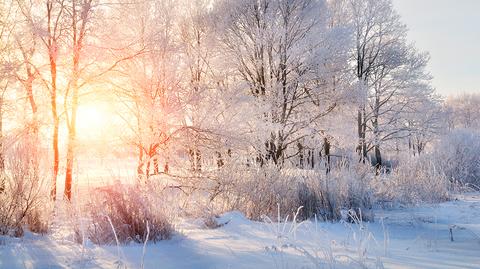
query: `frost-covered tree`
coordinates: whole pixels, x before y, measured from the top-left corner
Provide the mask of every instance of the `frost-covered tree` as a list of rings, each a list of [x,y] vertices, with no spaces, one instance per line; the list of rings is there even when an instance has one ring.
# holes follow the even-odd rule
[[[334,35],[334,28],[328,27],[329,11],[324,1],[297,0],[291,1],[251,1],[222,1],[218,6],[218,11],[222,16],[223,33],[222,43],[233,61],[234,69],[244,86],[243,92],[251,97],[256,107],[256,120],[252,128],[256,135],[254,146],[257,153],[257,161],[261,163],[270,161],[281,166],[286,160],[298,155],[302,140],[320,133],[311,126],[332,111],[336,105],[336,98],[334,72],[334,54],[340,52],[332,41],[339,36]]]
[[[15,72],[19,63],[15,55],[15,44],[14,40],[16,15],[14,3],[11,1],[5,1],[0,4],[0,174],[3,174],[5,166],[5,153],[7,138],[4,127],[7,113],[10,109],[9,94],[11,94],[11,87],[15,84],[14,79]],[[2,182],[0,182],[0,189],[2,189]]]
[[[435,94],[433,89],[427,88],[422,91],[422,95],[417,97],[415,100],[410,103],[406,112],[404,123],[408,130],[408,148],[410,153],[414,156],[422,154],[426,149],[427,146],[446,131],[447,127],[445,120],[448,117],[442,105],[442,100]]]
[[[216,45],[212,36],[212,21],[208,11],[209,1],[199,0],[195,1],[183,1],[183,17],[179,23],[180,29],[180,34],[179,43],[181,51],[181,56],[185,64],[182,69],[182,102],[184,109],[184,125],[193,128],[192,132],[187,132],[188,142],[188,153],[190,160],[192,171],[201,171],[202,165],[201,138],[198,133],[202,130],[205,130],[212,125],[212,119],[208,113],[213,111],[206,112],[211,108],[210,104],[215,95],[215,89],[212,88],[212,81],[214,72],[211,60],[213,56]]]
[[[124,74],[121,83],[115,82],[114,84],[121,100],[126,106],[128,113],[122,117],[128,122],[133,136],[133,143],[138,151],[138,159],[137,174],[142,175],[158,174],[160,170],[159,158],[167,155],[167,144],[181,124],[181,116],[179,112],[182,108],[179,102],[179,85],[180,81],[179,68],[181,64],[179,58],[178,32],[177,9],[174,1],[165,1],[151,2],[137,1],[119,11],[125,18],[129,18],[127,26],[123,23],[119,29],[120,35],[125,39],[120,41],[125,44],[130,44],[129,48],[130,54],[140,50],[141,53],[129,60],[121,63],[120,70]],[[163,170],[169,170],[166,162]],[[153,162],[153,169],[150,168]],[[135,13],[130,12],[135,9]]]
[[[357,89],[359,107],[357,115],[358,143],[357,151],[364,162],[369,151],[374,150],[375,161],[378,166],[382,166],[381,144],[389,140],[403,138],[408,134],[408,127],[402,124],[410,104],[429,95],[428,91],[416,91],[411,89],[425,89],[425,87],[417,87],[421,84],[428,84],[430,77],[425,70],[429,55],[417,52],[414,46],[409,44],[406,38],[407,32],[406,26],[400,20],[400,16],[394,11],[391,0],[374,1],[370,0],[358,0],[350,2],[355,35],[355,45],[352,53],[354,71],[358,79]]]
[[[476,129],[480,128],[480,95],[473,93],[469,94],[465,93],[457,96],[450,96],[446,101],[446,107],[451,111],[450,118],[452,122],[452,128],[469,128]]]
[[[56,199],[56,182],[59,171],[60,156],[59,145],[60,115],[62,114],[58,102],[58,96],[60,92],[58,88],[59,66],[59,55],[61,54],[66,35],[66,9],[65,11],[66,1],[62,0],[50,0],[42,2],[23,0],[16,0],[15,4],[19,12],[19,24],[17,29],[16,42],[20,57],[22,60],[22,68],[17,71],[17,78],[25,88],[31,107],[34,121],[38,109],[38,105],[35,101],[33,93],[33,83],[34,79],[38,79],[42,84],[49,96],[50,109],[52,116],[52,140],[53,160],[52,169],[53,175],[52,179],[51,194],[52,198]],[[35,122],[34,123],[34,130],[38,127]],[[37,54],[38,60],[34,59]]]
[[[16,73],[16,79],[20,82],[24,89],[31,111],[31,117],[28,128],[31,133],[38,139],[39,125],[37,117],[39,108],[38,101],[35,95],[34,86],[34,82],[39,76],[39,69],[34,61],[34,57],[37,56],[38,44],[40,41],[39,36],[33,17],[32,12],[34,8],[34,4],[31,2],[17,0],[16,4],[20,13],[17,20],[14,37],[16,46],[18,50],[18,61],[21,63]]]
[[[79,79],[81,74],[80,67],[80,63],[85,45],[85,40],[93,11],[92,0],[79,1],[73,0],[66,7],[69,14],[68,18],[71,25],[69,29],[69,43],[71,47],[71,57],[72,57],[70,78],[65,96],[66,119],[68,132],[66,163],[65,186],[64,194],[70,201],[72,194],[72,184],[74,155],[76,139],[76,127],[79,93]]]
[[[367,113],[369,94],[374,83],[372,82],[374,74],[383,66],[386,61],[390,60],[390,49],[395,47],[400,39],[404,38],[406,30],[404,25],[400,23],[399,17],[393,10],[391,1],[387,0],[376,1],[370,0],[357,0],[351,2],[352,19],[355,32],[355,45],[353,51],[354,65],[355,73],[358,79],[359,106],[357,120],[359,141],[357,150],[363,159],[367,157],[367,123],[369,120]]]

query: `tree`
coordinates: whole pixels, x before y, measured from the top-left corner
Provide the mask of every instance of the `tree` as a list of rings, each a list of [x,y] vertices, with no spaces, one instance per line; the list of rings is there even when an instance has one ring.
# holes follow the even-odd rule
[[[422,95],[410,104],[404,124],[408,129],[408,147],[409,151],[413,156],[422,154],[425,150],[428,144],[445,132],[447,128],[445,121],[447,114],[442,106],[443,101],[439,97],[434,94],[434,90],[428,86]]]
[[[184,15],[179,23],[180,29],[180,36],[179,40],[181,56],[185,63],[182,69],[181,76],[184,78],[180,84],[182,93],[181,101],[184,106],[184,125],[194,131],[186,132],[189,137],[186,147],[190,158],[191,170],[197,172],[202,171],[202,153],[200,148],[205,140],[201,140],[200,132],[208,130],[212,130],[212,124],[216,120],[211,116],[215,109],[211,104],[212,99],[220,101],[215,94],[219,87],[215,78],[218,70],[214,70],[212,59],[215,55],[214,50],[218,48],[218,44],[214,44],[212,18],[208,12],[209,1],[205,0],[198,0],[196,1],[184,1],[183,4]],[[222,159],[222,154],[220,150],[215,151],[219,164],[224,161]]]
[[[51,195],[54,200],[56,199],[56,182],[59,170],[59,136],[60,118],[57,106],[57,61],[60,49],[61,39],[63,36],[64,28],[64,17],[65,11],[64,0],[59,1],[55,0],[48,0],[46,3],[46,15],[47,21],[46,30],[46,34],[42,36],[42,40],[48,52],[50,72],[50,77],[49,86],[51,111],[53,120],[53,137],[52,141],[54,157],[53,162],[53,181],[51,191]]]
[[[480,107],[480,94],[471,93],[469,94],[465,93],[457,96],[451,96],[447,98],[446,103],[447,108],[452,112],[451,116],[454,129],[455,128],[469,128],[476,129],[480,128],[480,112],[478,108]]]
[[[72,55],[71,75],[65,99],[65,103],[69,102],[67,97],[71,96],[70,109],[65,111],[67,120],[68,136],[66,162],[66,170],[64,195],[65,195],[69,201],[71,198],[72,176],[73,170],[74,154],[76,139],[76,126],[79,92],[80,63],[85,43],[87,33],[93,11],[93,0],[88,0],[82,1],[72,0],[69,8],[71,27],[69,30],[71,40],[72,52],[71,50]]]
[[[258,121],[254,127],[257,137],[254,147],[258,153],[257,161],[261,163],[270,161],[281,167],[286,160],[299,155],[297,144],[304,139],[316,134],[309,128],[312,124],[331,112],[336,107],[334,86],[328,68],[329,62],[336,48],[329,46],[331,29],[327,27],[328,10],[323,1],[298,0],[290,1],[255,1],[224,1],[219,6],[219,11],[225,18],[224,34],[222,40],[226,50],[233,59],[232,63],[240,79],[246,85],[245,92],[254,98]]]
[[[372,133],[372,145],[367,150],[373,148],[375,157],[375,163],[379,168],[382,164],[382,157],[380,149],[381,145],[390,140],[399,139],[406,137],[411,126],[404,123],[404,119],[409,118],[409,115],[420,111],[420,107],[414,106],[419,102],[424,101],[425,105],[432,97],[432,91],[429,86],[430,76],[425,72],[425,68],[428,61],[428,55],[417,53],[413,46],[403,46],[400,44],[396,47],[397,51],[392,53],[392,61],[389,65],[385,64],[375,72],[373,74],[374,82],[372,94],[369,101],[369,114],[365,116],[371,121],[367,123],[367,127]]]
[[[34,4],[30,2],[17,0],[17,4],[22,15],[20,20],[17,23],[15,31],[15,43],[20,55],[21,70],[17,70],[16,74],[16,78],[23,86],[31,109],[32,117],[28,127],[33,136],[33,139],[38,142],[39,123],[37,118],[38,106],[34,93],[33,86],[34,82],[40,74],[38,68],[33,61],[33,59],[37,52],[38,33],[36,33],[36,27],[32,19],[32,12]]]
[[[7,1],[7,2],[0,3],[0,172],[3,173],[5,167],[4,144],[4,115],[6,106],[7,92],[12,81],[12,78],[16,63],[12,61],[11,55],[13,50],[12,37],[14,26],[14,20],[15,13],[11,2]],[[0,182],[0,193],[3,188],[3,182]]]
[[[353,23],[355,31],[355,46],[352,53],[354,61],[353,68],[358,80],[359,107],[357,115],[358,142],[357,151],[360,155],[360,160],[365,161],[368,152],[373,149],[375,157],[375,163],[379,168],[382,164],[381,144],[389,140],[404,138],[407,134],[407,126],[402,125],[406,110],[414,100],[429,95],[428,91],[411,91],[412,88],[421,89],[426,89],[422,84],[428,85],[430,78],[429,74],[424,71],[428,60],[428,54],[418,53],[413,45],[409,45],[406,39],[407,30],[405,24],[401,23],[399,15],[394,11],[390,0],[375,1],[371,0],[359,1],[351,1],[351,10],[353,17]]]
[[[56,200],[56,182],[59,170],[59,141],[60,115],[58,108],[57,99],[58,91],[57,86],[58,74],[58,60],[65,31],[65,0],[48,0],[43,3],[39,3],[20,0],[16,0],[23,16],[25,23],[30,30],[26,30],[31,41],[18,38],[17,43],[23,58],[23,63],[26,74],[26,78],[18,77],[23,83],[27,93],[34,117],[38,109],[38,107],[33,97],[32,83],[36,76],[41,75],[41,70],[32,62],[33,56],[37,52],[36,43],[37,38],[40,39],[44,46],[48,57],[49,78],[40,77],[50,96],[50,107],[52,115],[53,127],[52,139],[53,157],[53,175],[51,189],[51,195],[52,199]],[[45,20],[40,19],[34,15],[34,10],[41,10],[45,16]]]
[[[77,143],[77,112],[81,101],[81,97],[95,92],[94,86],[105,85],[114,79],[103,80],[106,76],[118,70],[119,65],[123,62],[131,60],[142,53],[142,50],[128,54],[129,47],[125,48],[119,48],[107,43],[110,41],[107,37],[110,33],[103,33],[102,29],[109,32],[110,29],[99,27],[99,23],[95,20],[101,17],[93,16],[98,13],[103,15],[102,19],[109,22],[112,18],[105,14],[116,15],[108,5],[102,5],[96,1],[92,0],[72,0],[64,7],[67,13],[68,31],[67,45],[69,46],[70,61],[68,78],[64,99],[64,106],[68,135],[66,160],[65,189],[64,193],[69,201],[72,196],[73,165],[75,160]]]
[[[159,152],[166,149],[166,145],[172,137],[173,133],[179,128],[181,119],[179,112],[182,108],[179,102],[178,94],[179,90],[179,80],[178,72],[179,62],[177,38],[178,22],[174,20],[176,9],[174,1],[145,2],[139,1],[120,11],[126,17],[130,18],[128,25],[121,25],[123,39],[120,43],[129,44],[129,54],[142,49],[142,54],[120,64],[120,70],[125,74],[123,86],[115,83],[115,87],[120,99],[127,109],[127,114],[122,117],[127,122],[134,137],[131,142],[138,149],[138,160],[137,171],[138,175],[148,177],[152,174],[160,174]],[[168,170],[167,162],[163,169]],[[132,8],[136,13],[131,13]],[[153,162],[153,170],[150,168]],[[139,17],[135,15],[143,14]]]
[[[359,140],[357,150],[363,162],[367,156],[367,123],[369,120],[367,113],[367,106],[371,87],[375,84],[372,77],[375,73],[379,73],[384,65],[388,66],[388,62],[391,58],[390,50],[403,41],[406,31],[405,26],[400,23],[398,14],[395,13],[390,0],[382,0],[378,1],[370,0],[356,0],[351,2],[350,8],[352,13],[355,39],[355,45],[352,53],[354,61],[354,71],[357,77],[358,81],[359,107],[357,115],[358,139]]]

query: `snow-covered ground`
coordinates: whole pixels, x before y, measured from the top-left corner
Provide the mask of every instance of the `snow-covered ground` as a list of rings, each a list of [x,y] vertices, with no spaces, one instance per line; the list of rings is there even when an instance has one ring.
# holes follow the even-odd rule
[[[457,200],[434,206],[383,211],[376,210],[376,222],[357,225],[345,223],[327,223],[311,221],[304,222],[297,227],[290,221],[286,224],[255,222],[247,220],[239,212],[231,212],[219,217],[219,223],[228,223],[216,229],[204,229],[201,221],[190,220],[181,222],[177,226],[178,233],[170,240],[154,244],[148,244],[145,249],[144,268],[330,268],[387,268],[480,268],[480,193],[459,196]],[[30,234],[21,239],[0,237],[0,268],[125,268],[141,268],[142,261],[143,245],[135,244],[120,247],[112,246],[77,245],[60,227],[56,227],[51,234],[45,236]],[[452,228],[453,241],[451,241],[450,228]]]

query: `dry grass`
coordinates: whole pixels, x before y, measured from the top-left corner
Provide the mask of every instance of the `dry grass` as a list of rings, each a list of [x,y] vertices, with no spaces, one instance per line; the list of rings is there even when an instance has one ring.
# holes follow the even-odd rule
[[[3,184],[2,192],[0,192],[0,234],[17,236],[18,237],[23,236],[25,227],[29,228],[32,232],[45,233],[48,231],[51,208],[52,203],[50,201],[46,174],[41,171],[37,153],[34,151],[35,147],[27,143],[18,143],[9,153],[7,160],[5,169],[0,175],[1,180]]]
[[[131,242],[142,243],[147,240],[154,243],[160,240],[164,240],[170,238],[174,230],[167,213],[160,194],[152,192],[137,185],[114,185],[97,189],[92,193],[92,198],[87,205],[86,209],[91,221],[87,231],[88,237],[91,241],[97,244],[112,244],[116,242],[116,236],[120,243],[126,243]]]

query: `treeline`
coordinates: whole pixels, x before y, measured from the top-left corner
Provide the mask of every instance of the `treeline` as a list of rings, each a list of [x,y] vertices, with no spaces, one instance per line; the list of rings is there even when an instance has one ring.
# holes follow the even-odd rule
[[[138,158],[137,173],[146,177],[163,172],[182,176],[207,172],[238,160],[244,165],[312,168],[326,162],[328,169],[332,158],[347,158],[363,163],[372,162],[380,171],[385,164],[385,154],[405,152],[411,155],[423,154],[430,143],[449,128],[473,126],[474,117],[458,111],[470,101],[460,99],[444,102],[431,86],[431,77],[426,68],[429,58],[428,54],[417,50],[407,38],[407,28],[389,0],[211,0],[155,1],[49,0],[45,1],[7,0],[0,3],[1,23],[0,123],[9,122],[7,130],[0,128],[2,147],[0,164],[3,169],[5,152],[24,136],[48,147],[52,157],[52,198],[56,193],[56,181],[59,173],[65,174],[65,195],[70,198],[75,156],[78,147],[76,123],[78,108],[88,95],[108,92],[125,123],[125,131],[122,135],[123,147],[133,147]],[[66,149],[59,147],[59,131],[66,127],[67,136]],[[61,162],[65,162],[65,172],[59,171]]]

